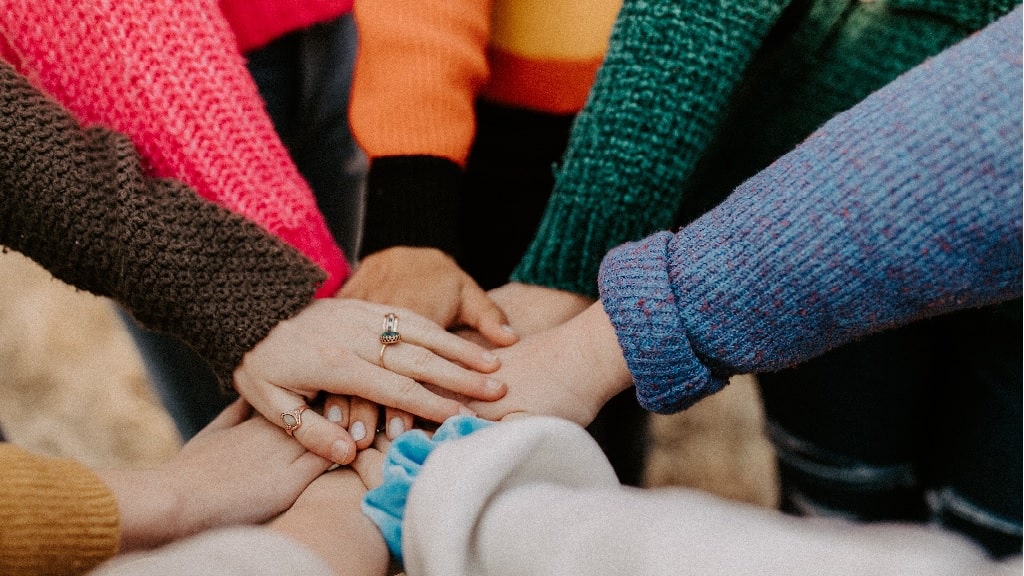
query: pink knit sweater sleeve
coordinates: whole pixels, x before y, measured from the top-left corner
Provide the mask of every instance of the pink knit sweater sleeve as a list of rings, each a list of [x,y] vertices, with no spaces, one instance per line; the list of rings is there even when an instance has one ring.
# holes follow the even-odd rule
[[[348,265],[318,209],[312,193],[277,136],[230,29],[214,0],[0,0],[0,28],[21,72],[71,110],[84,124],[103,124],[132,137],[152,176],[177,178],[191,185],[203,196],[245,216],[296,247],[329,273],[317,296],[332,295],[348,274]]]

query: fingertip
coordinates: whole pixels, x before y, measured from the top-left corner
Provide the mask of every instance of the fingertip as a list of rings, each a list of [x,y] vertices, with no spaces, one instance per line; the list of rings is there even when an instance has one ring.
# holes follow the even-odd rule
[[[335,440],[331,447],[331,461],[341,465],[347,465],[355,458],[356,452],[356,444],[349,438],[340,438]]]
[[[481,332],[490,343],[498,347],[504,347],[514,344],[520,340],[519,336],[516,332],[510,325],[502,323],[503,324],[488,324],[481,327]]]
[[[487,399],[496,400],[504,397],[508,390],[508,386],[503,382],[493,378],[488,378],[485,383],[485,388],[489,394]]]

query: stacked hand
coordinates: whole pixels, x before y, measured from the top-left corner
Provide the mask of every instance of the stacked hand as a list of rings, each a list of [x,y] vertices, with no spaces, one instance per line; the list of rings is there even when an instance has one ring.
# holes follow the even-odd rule
[[[447,329],[466,327],[481,338],[477,342],[482,346],[506,346],[519,340],[510,328],[504,313],[466,272],[462,270],[450,256],[434,248],[397,246],[371,254],[362,260],[356,272],[337,293],[339,298],[353,298],[411,310]],[[359,449],[367,448],[373,441],[378,415],[378,403],[367,397],[330,394],[325,401],[325,415],[349,429]],[[414,415],[424,415],[392,404],[380,403],[384,408],[387,438],[393,438],[412,427]],[[391,370],[393,349],[386,351],[387,367]],[[485,400],[500,397],[493,395],[476,397]]]
[[[310,451],[339,464],[349,464],[356,455],[356,442],[344,426],[352,429],[357,418],[346,414],[332,422],[313,410],[300,410],[324,392],[359,398],[437,422],[459,413],[471,413],[465,404],[430,391],[423,384],[469,399],[496,400],[506,393],[505,385],[489,375],[501,364],[493,353],[406,309],[357,300],[319,299],[294,317],[277,325],[264,340],[247,353],[234,373],[235,389],[269,420],[284,428],[289,426],[296,440]],[[400,322],[400,341],[381,350],[382,320],[393,312]],[[360,441],[360,448],[369,445],[376,420],[365,416],[365,435]],[[337,416],[336,412],[347,412],[336,402],[327,406],[326,414]]]

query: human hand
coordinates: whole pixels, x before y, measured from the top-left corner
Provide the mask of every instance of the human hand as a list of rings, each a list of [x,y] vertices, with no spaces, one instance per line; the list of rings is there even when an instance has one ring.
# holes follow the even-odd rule
[[[447,328],[468,327],[476,331],[495,346],[508,346],[519,339],[509,326],[505,313],[451,257],[438,249],[423,247],[395,246],[372,254],[363,259],[354,273],[337,293],[339,297],[351,298],[402,307],[417,313]]]
[[[396,246],[372,254],[364,258],[355,272],[338,292],[338,296],[403,307],[419,314],[447,328],[465,327],[471,329],[482,346],[507,346],[517,341],[518,337],[510,328],[505,314],[451,257],[436,248]],[[362,450],[374,442],[379,411],[377,405],[362,398],[330,395],[325,399],[325,413],[332,416],[352,433],[358,449]],[[389,406],[384,406],[385,435],[392,439],[412,427],[414,418],[411,413]]]
[[[505,394],[506,386],[488,375],[501,365],[494,354],[447,331],[422,317],[404,309],[348,299],[327,298],[316,301],[294,317],[275,326],[264,340],[247,353],[233,375],[236,390],[270,421],[285,427],[283,414],[313,400],[322,391],[335,394],[357,396],[382,405],[400,409],[428,420],[440,422],[455,414],[470,412],[459,402],[430,391],[420,383],[427,383],[468,398],[495,400]],[[293,436],[311,451],[340,464],[346,464],[355,457],[356,447],[348,432],[312,410],[304,410]],[[401,341],[386,347],[382,355],[380,339],[382,318],[393,311],[401,320]],[[387,368],[378,365],[383,359]]]
[[[260,416],[250,417],[253,409],[242,399],[238,399],[188,442],[171,460],[155,469],[141,470],[99,471],[99,475],[117,496],[122,526],[122,550],[159,545],[213,527],[243,523],[261,523],[288,508],[311,482],[330,466],[330,462],[310,452],[283,434],[280,429]]]
[[[517,334],[524,336],[552,328],[564,323],[586,309],[594,303],[594,299],[575,293],[546,287],[515,282],[511,282],[488,291],[488,295],[506,314]]]
[[[593,421],[601,407],[616,394],[632,385],[632,379],[612,325],[599,301],[561,326],[524,337],[518,344],[494,351],[501,359],[501,368],[493,374],[509,385],[508,393],[501,399],[492,402],[470,401],[466,403],[482,418],[495,420],[527,414],[538,414],[558,416],[585,426]]]
[[[376,525],[361,511],[362,500],[369,487],[353,468],[342,467],[322,475],[310,484],[291,508],[269,523],[268,527],[299,542],[319,555],[339,575],[367,575],[388,573],[390,555],[383,537]],[[362,458],[371,449],[361,452],[356,462]]]

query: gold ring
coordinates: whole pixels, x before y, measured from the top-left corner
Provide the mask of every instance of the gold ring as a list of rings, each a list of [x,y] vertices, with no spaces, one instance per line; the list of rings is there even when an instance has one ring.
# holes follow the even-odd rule
[[[305,405],[302,405],[290,411],[282,413],[281,417],[285,430],[289,436],[293,436],[295,430],[299,428],[302,424],[301,413],[309,408]]]
[[[385,346],[397,343],[401,340],[401,335],[398,331],[399,319],[397,315],[393,313],[387,313],[384,318],[382,332],[379,338],[381,344]]]
[[[382,344],[379,355],[379,365],[381,368],[385,368],[384,363],[384,354],[386,347],[387,349],[388,344]]]

